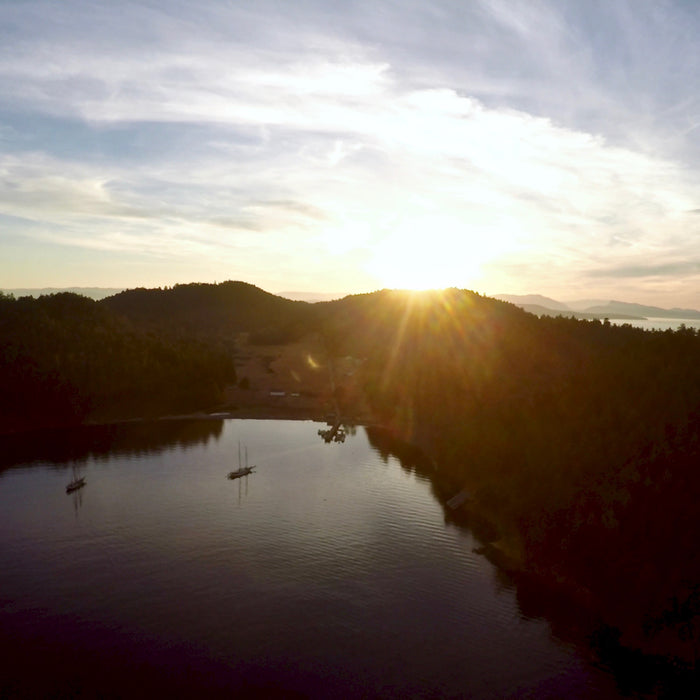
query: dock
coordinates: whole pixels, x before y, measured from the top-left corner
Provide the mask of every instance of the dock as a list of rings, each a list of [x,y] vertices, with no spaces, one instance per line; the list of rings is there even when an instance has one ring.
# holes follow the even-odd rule
[[[450,498],[447,502],[448,507],[453,510],[457,509],[461,506],[471,498],[471,494],[465,489],[464,489],[459,492]]]

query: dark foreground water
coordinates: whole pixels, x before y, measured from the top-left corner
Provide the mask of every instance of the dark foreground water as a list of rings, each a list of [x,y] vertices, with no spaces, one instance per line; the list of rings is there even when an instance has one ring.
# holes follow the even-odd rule
[[[614,676],[599,667],[574,631],[553,635],[551,621],[529,615],[514,586],[473,550],[478,544],[469,532],[448,522],[428,480],[375,450],[361,427],[343,443],[324,444],[317,434],[319,423],[283,421],[214,420],[133,424],[81,431],[41,433],[3,447],[0,492],[0,696],[37,695],[138,696],[228,693],[323,697],[400,697],[547,698],[620,697]],[[238,466],[239,440],[258,470],[247,478],[230,482],[225,474]],[[64,490],[76,469],[87,480],[85,488],[69,496]]]

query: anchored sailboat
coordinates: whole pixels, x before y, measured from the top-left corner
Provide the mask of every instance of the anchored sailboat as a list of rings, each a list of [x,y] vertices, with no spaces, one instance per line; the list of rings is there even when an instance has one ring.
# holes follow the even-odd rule
[[[73,478],[71,482],[66,486],[66,493],[71,493],[83,487],[86,483],[85,477],[79,477],[75,467],[73,467]]]
[[[238,449],[238,459],[239,467],[237,470],[229,472],[228,477],[230,479],[234,479],[242,477],[254,472],[255,465],[248,465],[247,446],[245,449],[245,466],[241,466],[241,446],[239,440]]]

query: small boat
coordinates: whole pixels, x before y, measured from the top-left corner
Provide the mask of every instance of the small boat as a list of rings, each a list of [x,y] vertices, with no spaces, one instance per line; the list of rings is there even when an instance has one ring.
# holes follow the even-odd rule
[[[85,477],[79,477],[81,478],[76,478],[69,483],[66,487],[66,493],[71,493],[83,487],[86,483]]]
[[[238,447],[239,456],[239,468],[236,470],[228,473],[228,479],[236,479],[247,475],[252,473],[256,465],[248,465],[247,448],[245,448],[245,466],[241,466],[241,458],[240,441]]]
[[[234,479],[246,476],[251,473],[253,473],[254,465],[252,466],[248,466],[240,468],[237,470],[229,472],[228,477],[230,479]]]

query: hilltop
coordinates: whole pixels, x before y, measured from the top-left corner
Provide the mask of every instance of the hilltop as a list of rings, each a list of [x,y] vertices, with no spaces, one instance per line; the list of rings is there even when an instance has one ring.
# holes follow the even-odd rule
[[[65,288],[48,287],[44,288],[12,288],[0,290],[0,292],[12,295],[17,298],[25,296],[36,297],[62,293],[71,293],[76,294],[97,300],[108,297],[123,291],[123,288],[82,287],[71,287]]]
[[[306,302],[289,300],[267,292],[251,284],[235,281],[228,281],[218,284],[193,283],[153,289],[138,288],[124,291],[104,299],[101,304],[112,311],[127,318],[138,327],[146,329],[157,328],[168,332],[226,341],[231,340],[236,334],[244,331],[280,343],[296,339],[306,330],[310,317],[310,305]]]

